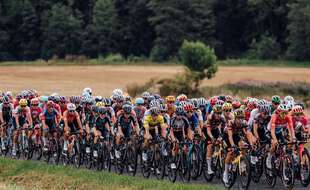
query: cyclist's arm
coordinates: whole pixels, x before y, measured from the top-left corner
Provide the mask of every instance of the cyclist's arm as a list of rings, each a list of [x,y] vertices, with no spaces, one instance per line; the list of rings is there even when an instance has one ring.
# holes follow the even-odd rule
[[[68,128],[68,121],[67,114],[68,116],[68,111],[65,111],[63,115],[64,124],[65,128]]]
[[[79,114],[76,112],[75,111],[75,115],[79,126],[80,131],[82,128],[83,130],[82,125]]]
[[[233,132],[231,127],[229,127],[227,131],[228,135],[228,138],[231,146],[235,146],[233,139]]]
[[[255,138],[259,139],[258,130],[257,132],[258,128],[258,124],[256,120],[255,120],[253,124],[253,131]]]
[[[149,136],[150,135],[149,130],[149,123],[147,115],[144,119],[143,127],[144,125],[146,135]]]
[[[3,124],[4,122],[2,109],[2,105],[0,105],[0,123]]]
[[[275,125],[276,119],[276,115],[274,115],[276,114],[272,115],[271,120],[271,136],[273,140],[277,140],[275,133],[276,123]]]
[[[292,142],[294,138],[295,139],[296,139],[295,134],[294,127],[293,126],[292,117],[290,116],[286,116],[286,119],[288,123],[288,128],[290,139]]]
[[[29,126],[33,127],[31,126],[33,126],[33,122],[30,110],[30,108],[28,108],[27,111],[27,117],[29,124]]]

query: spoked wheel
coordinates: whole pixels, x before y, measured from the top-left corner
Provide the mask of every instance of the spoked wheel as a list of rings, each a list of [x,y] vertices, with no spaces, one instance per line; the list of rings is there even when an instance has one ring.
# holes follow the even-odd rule
[[[180,162],[180,158],[178,153],[175,157],[170,157],[169,161],[168,170],[168,177],[170,181],[174,183],[176,180],[177,176],[178,164],[179,166],[178,162]]]
[[[59,163],[60,157],[60,147],[58,141],[56,139],[52,139],[51,154],[51,158],[53,159],[53,163],[57,165]]]
[[[116,166],[117,172],[118,174],[122,174],[124,170],[125,164],[124,166],[125,160],[125,151],[122,147],[119,151],[120,155],[117,155],[116,158]]]
[[[102,161],[103,169],[107,171],[110,171],[111,169],[111,155],[110,155],[111,153],[108,148],[107,146],[104,146],[103,150]]]
[[[252,156],[251,157],[251,178],[254,183],[258,183],[259,182],[261,177],[263,173],[263,159],[262,157]]]
[[[180,176],[183,182],[189,182],[191,177],[191,163],[190,163],[191,161],[187,155],[186,153],[182,153],[181,156],[181,162],[179,170]]]
[[[200,174],[200,168],[201,166],[199,153],[199,149],[195,148],[193,148],[193,150],[191,154],[192,165],[191,176],[195,181],[199,176]]]
[[[240,160],[239,169],[238,167],[239,181],[238,183],[239,189],[243,190],[247,190],[249,186],[251,179],[251,169],[249,161],[247,158],[248,157],[242,157]]]
[[[281,175],[282,181],[285,187],[289,189],[292,189],[294,186],[295,179],[294,172],[295,174],[294,166],[294,162],[292,156],[288,155],[286,155],[282,161],[282,168]]]
[[[80,146],[79,142],[75,142],[73,148],[74,149],[73,158],[74,165],[77,169],[78,168],[81,166],[81,155]]]
[[[161,154],[159,149],[157,148],[156,147],[153,163],[153,172],[157,179],[161,179],[162,173],[161,168],[163,168],[159,165],[161,165]]]
[[[206,160],[205,158],[202,164],[203,175],[206,181],[209,182],[213,180],[214,176],[214,174],[208,174],[208,165]],[[212,164],[213,162],[213,158],[211,162]],[[211,167],[213,168],[212,165]]]
[[[301,184],[305,187],[307,187],[309,185],[310,181],[310,158],[308,150],[305,148],[302,154],[300,170]]]
[[[275,160],[273,156],[272,161],[272,168],[268,168],[267,165],[267,156],[265,156],[264,159],[264,167],[266,182],[267,183],[269,187],[273,188],[275,186],[277,178],[277,175],[275,171],[274,160]]]
[[[40,144],[35,144],[34,146],[33,155],[36,160],[40,160],[42,156],[43,151],[42,150],[42,145]]]
[[[127,149],[127,156],[126,154],[127,160],[127,172],[134,176],[136,175],[137,169],[137,154],[135,148],[133,146],[129,146]]]
[[[147,151],[143,153],[142,152],[142,173],[143,177],[148,178],[150,177],[151,172],[151,168],[153,160],[153,156],[154,152],[155,151],[149,150]],[[145,154],[148,156],[144,157],[143,155]]]
[[[237,167],[236,165],[232,165],[228,173],[228,181],[227,183],[223,182],[223,183],[226,188],[230,188],[235,184],[237,176],[237,172],[235,168]]]

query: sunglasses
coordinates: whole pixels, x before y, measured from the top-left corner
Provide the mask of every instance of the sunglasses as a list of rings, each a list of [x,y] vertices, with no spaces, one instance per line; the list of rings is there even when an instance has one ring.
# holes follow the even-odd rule
[[[69,110],[70,113],[76,112],[73,110]]]
[[[168,104],[174,104],[174,101],[167,101]]]
[[[216,114],[222,114],[222,112],[213,112]]]
[[[302,116],[304,114],[302,113],[294,113],[295,116]]]
[[[20,106],[23,108],[27,107],[23,105],[24,106]]]
[[[278,105],[281,103],[272,102],[273,104]]]
[[[187,111],[187,113],[193,113],[193,111]]]
[[[40,104],[32,104],[32,106],[38,106]]]
[[[227,112],[225,113],[230,112],[231,112],[231,110],[224,110],[224,112]]]

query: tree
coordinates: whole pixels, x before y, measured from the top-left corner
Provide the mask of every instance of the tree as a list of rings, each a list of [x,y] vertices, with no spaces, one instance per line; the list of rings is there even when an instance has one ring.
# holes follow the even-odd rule
[[[44,40],[42,49],[42,53],[43,57],[48,59],[54,55],[56,55],[61,58],[63,58],[67,55],[76,55],[79,53],[81,41],[80,42],[81,36],[81,29],[82,31],[81,23],[81,19],[77,18],[73,16],[71,8],[61,4],[57,4],[53,6],[48,15],[48,24],[44,31]]]
[[[159,61],[166,60],[177,55],[178,50],[182,43],[184,39],[193,40],[199,40],[204,42],[210,45],[213,45],[215,28],[214,27],[214,16],[209,1],[205,0],[181,0],[177,1],[173,0],[154,0],[149,3],[149,8],[153,11],[153,15],[149,19],[152,25],[154,26],[156,34],[156,38],[152,52],[152,56],[154,60]]]
[[[114,4],[114,0],[98,0],[95,5],[94,9],[93,22],[93,28],[97,36],[97,38],[99,42],[98,47],[99,45],[98,50],[99,54],[103,55],[107,54],[111,52],[115,52],[116,48],[118,44],[116,39],[118,22],[117,20],[117,16]]]
[[[300,60],[304,61],[306,60],[310,60],[310,1],[306,0],[299,0],[295,3],[291,4],[290,9],[289,16],[288,14],[289,23],[288,27],[289,35],[287,39],[287,41],[289,44],[287,52],[288,57],[292,59]]]
[[[200,84],[200,81],[207,77],[209,79],[215,76],[215,72],[216,73],[218,69],[216,61],[217,59],[213,49],[207,46],[201,42],[190,42],[185,40],[182,45],[179,51],[180,60],[191,72],[192,73],[190,77],[194,79],[194,89],[197,90]]]

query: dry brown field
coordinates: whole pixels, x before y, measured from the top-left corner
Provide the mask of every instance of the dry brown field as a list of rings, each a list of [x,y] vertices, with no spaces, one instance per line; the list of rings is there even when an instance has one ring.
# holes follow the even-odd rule
[[[105,96],[110,95],[111,91],[116,88],[120,88],[124,89],[128,85],[135,83],[142,84],[152,78],[164,78],[171,77],[177,73],[182,72],[183,68],[182,66],[125,66],[119,65],[121,66],[0,66],[0,90],[10,90],[14,92],[17,92],[23,89],[34,88],[43,93],[58,92],[65,95],[79,94],[84,87],[89,86],[93,88],[95,93]],[[215,86],[230,82],[237,82],[241,80],[277,81],[287,82],[300,81],[310,82],[310,68],[283,68],[261,67],[219,67],[219,71],[213,79],[204,81],[202,85],[210,85]]]

